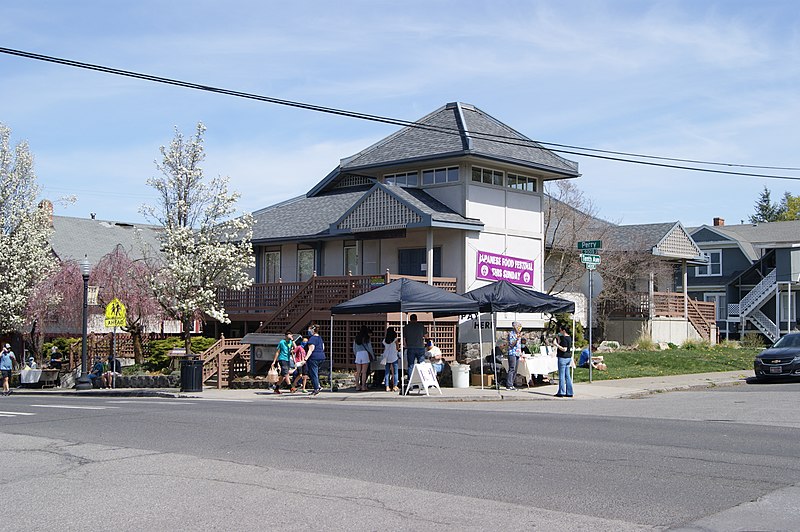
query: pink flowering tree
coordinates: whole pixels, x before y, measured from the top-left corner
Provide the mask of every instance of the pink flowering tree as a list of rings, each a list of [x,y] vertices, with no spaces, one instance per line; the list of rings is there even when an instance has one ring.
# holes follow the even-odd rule
[[[148,282],[151,272],[145,260],[133,260],[121,245],[117,245],[114,250],[104,256],[92,270],[89,283],[98,287],[98,304],[104,309],[115,297],[126,306],[127,325],[121,329],[131,335],[136,363],[140,364],[144,361],[143,346],[143,338],[148,326],[155,327],[164,319],[164,312],[151,290]]]

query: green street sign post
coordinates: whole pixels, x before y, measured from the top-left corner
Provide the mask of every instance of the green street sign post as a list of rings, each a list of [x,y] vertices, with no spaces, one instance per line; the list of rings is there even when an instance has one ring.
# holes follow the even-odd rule
[[[602,249],[602,241],[598,240],[592,240],[590,241],[581,241],[577,242],[577,250],[593,250]]]
[[[581,254],[581,262],[587,265],[596,265],[601,263],[601,259],[600,255],[594,254]]]

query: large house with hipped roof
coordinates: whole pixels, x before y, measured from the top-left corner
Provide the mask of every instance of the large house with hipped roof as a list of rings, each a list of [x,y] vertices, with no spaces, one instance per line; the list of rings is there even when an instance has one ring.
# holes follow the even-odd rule
[[[457,102],[448,104],[344,160],[305,195],[256,211],[253,244],[256,255],[255,286],[244,292],[223,291],[222,296],[233,323],[217,331],[236,338],[252,332],[282,332],[287,329],[301,330],[313,320],[326,328],[331,306],[399,276],[409,277],[461,293],[481,286],[495,277],[504,277],[541,291],[544,250],[542,203],[544,182],[579,177],[577,163],[563,158],[472,105]],[[366,321],[378,336],[389,323],[399,327],[399,316],[376,316],[352,322],[341,316],[342,323],[334,326],[333,356],[336,364],[349,364],[353,328]],[[431,316],[424,317],[447,357],[455,356],[455,321],[438,320],[434,327]],[[543,326],[541,315],[524,316],[500,315],[499,326],[518,318],[529,328]]]

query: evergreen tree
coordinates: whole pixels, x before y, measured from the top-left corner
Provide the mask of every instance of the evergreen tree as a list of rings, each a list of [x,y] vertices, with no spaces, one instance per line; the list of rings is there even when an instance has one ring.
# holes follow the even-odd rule
[[[779,205],[772,203],[770,195],[770,191],[765,185],[758,199],[755,204],[755,213],[749,217],[750,223],[774,222],[780,219],[781,209]]]

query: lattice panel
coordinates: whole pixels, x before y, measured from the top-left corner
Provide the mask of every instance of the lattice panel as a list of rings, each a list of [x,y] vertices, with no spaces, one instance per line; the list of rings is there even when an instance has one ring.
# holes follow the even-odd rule
[[[368,177],[353,175],[348,174],[341,177],[339,181],[335,184],[334,189],[338,189],[354,187],[372,184],[372,180]]]
[[[402,203],[398,199],[381,189],[376,189],[338,225],[338,229],[349,229],[355,232],[360,231],[373,231],[377,229],[400,229],[406,227],[410,224],[421,222],[421,216]]]
[[[399,337],[401,325],[399,322],[389,322],[381,320],[357,320],[347,321],[334,319],[333,356],[334,368],[341,369],[355,369],[352,342],[363,324],[372,330],[371,341],[376,357],[380,358],[383,352],[382,340],[388,326],[393,326]],[[445,359],[451,361],[455,359],[456,345],[456,323],[436,321],[435,328],[433,322],[420,321],[434,338],[434,343],[440,348]],[[330,355],[331,351],[327,345],[330,337],[329,330],[330,324],[320,322],[321,334],[326,342],[326,354]]]
[[[657,247],[660,252],[665,255],[682,258],[693,258],[700,255],[700,251],[686,232],[680,227],[675,227]]]

